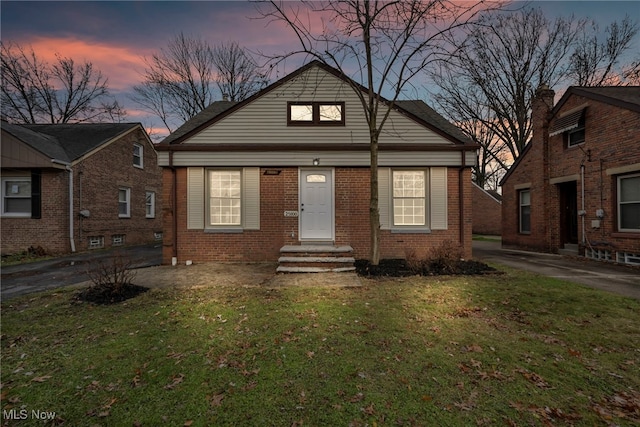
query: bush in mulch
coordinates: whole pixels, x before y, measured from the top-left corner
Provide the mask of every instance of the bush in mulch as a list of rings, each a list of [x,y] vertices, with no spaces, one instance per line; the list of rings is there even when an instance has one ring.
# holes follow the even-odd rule
[[[96,304],[105,305],[118,303],[135,297],[149,290],[148,288],[129,283],[125,283],[117,286],[111,284],[107,284],[99,286],[91,286],[82,290],[75,295],[75,299],[78,301],[90,302]]]
[[[409,266],[407,260],[403,259],[382,259],[377,266],[371,265],[368,260],[356,260],[355,264],[357,274],[361,276],[370,277],[403,277],[417,275],[425,276],[446,275],[473,275],[496,274],[498,270],[481,262],[473,260],[459,260],[454,263],[444,266],[438,263],[428,264],[418,269]]]
[[[114,256],[103,260],[93,265],[87,272],[89,277],[94,284],[76,294],[75,299],[79,301],[83,301],[98,304],[112,304],[124,301],[137,296],[149,289],[132,283],[135,276],[135,272],[132,268],[132,261],[118,254]]]
[[[381,259],[378,265],[372,265],[366,260],[356,260],[356,270],[359,275],[374,277],[378,276],[397,277],[416,275],[426,276],[441,275],[474,275],[496,273],[496,269],[478,261],[462,259],[463,252],[461,247],[452,241],[446,240],[437,246],[421,251],[409,248],[406,252],[406,259]]]

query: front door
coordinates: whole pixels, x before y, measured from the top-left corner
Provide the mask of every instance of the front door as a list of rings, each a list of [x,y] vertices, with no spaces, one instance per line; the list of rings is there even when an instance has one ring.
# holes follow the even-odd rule
[[[332,169],[300,170],[300,240],[308,240],[331,241],[334,239],[333,233],[333,198]]]

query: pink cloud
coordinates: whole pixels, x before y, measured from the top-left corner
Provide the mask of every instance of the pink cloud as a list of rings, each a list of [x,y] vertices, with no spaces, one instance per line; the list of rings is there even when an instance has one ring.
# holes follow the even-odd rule
[[[117,91],[127,89],[141,80],[140,74],[144,68],[143,56],[144,52],[133,46],[88,42],[73,38],[36,38],[28,42],[32,47],[38,58],[51,64],[56,61],[56,54],[66,57],[71,58],[78,63],[89,62],[97,69],[101,71],[104,77],[108,78],[109,89]]]

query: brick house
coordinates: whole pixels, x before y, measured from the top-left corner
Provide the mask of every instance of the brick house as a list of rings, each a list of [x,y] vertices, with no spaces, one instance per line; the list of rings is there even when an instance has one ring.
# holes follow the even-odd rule
[[[500,236],[502,231],[502,198],[501,194],[494,190],[487,190],[472,182],[472,205],[473,219],[472,234]]]
[[[592,258],[640,265],[640,86],[630,87],[570,87],[554,107],[554,92],[546,87],[538,89],[532,110],[533,139],[503,179],[503,246],[555,253],[569,251]]]
[[[160,164],[164,169],[164,198],[167,202],[164,218],[164,263],[191,261],[280,261],[279,271],[319,271],[352,269],[353,258],[367,259],[370,251],[369,211],[370,189],[370,156],[368,128],[360,101],[349,80],[334,69],[315,60],[240,103],[224,101],[216,102],[186,123],[157,146]],[[471,168],[474,164],[477,146],[467,140],[461,132],[421,101],[399,101],[392,111],[379,142],[379,198],[381,229],[380,258],[404,258],[408,250],[429,248],[450,240],[460,245],[468,258],[471,254]]]
[[[50,254],[61,254],[97,248],[147,243],[161,238],[162,228],[161,208],[162,176],[154,146],[140,123],[61,124],[16,125],[2,121],[1,129],[2,203],[1,220],[2,254],[18,253],[28,249],[40,247]]]

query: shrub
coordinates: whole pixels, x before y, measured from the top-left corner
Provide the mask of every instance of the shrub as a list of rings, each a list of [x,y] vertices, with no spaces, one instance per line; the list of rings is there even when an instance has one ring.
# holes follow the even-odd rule
[[[92,286],[80,292],[77,299],[102,304],[107,304],[119,302],[133,297],[147,290],[147,288],[137,286],[132,283],[137,273],[132,269],[133,261],[119,254],[115,255],[101,260],[94,264],[87,270],[87,274],[92,282]]]

